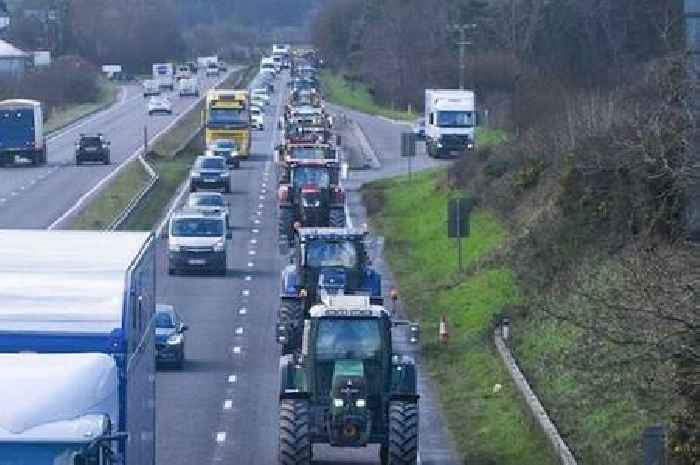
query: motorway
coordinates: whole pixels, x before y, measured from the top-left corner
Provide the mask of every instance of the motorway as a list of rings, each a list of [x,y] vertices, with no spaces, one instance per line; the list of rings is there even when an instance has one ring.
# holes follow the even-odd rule
[[[186,362],[183,371],[161,371],[157,377],[157,464],[164,465],[218,464],[264,465],[276,463],[278,428],[278,370],[279,352],[274,331],[278,301],[279,274],[284,258],[279,255],[276,233],[276,180],[272,157],[273,149],[279,136],[276,124],[284,98],[278,90],[266,116],[266,131],[254,133],[252,157],[242,163],[242,169],[232,171],[233,192],[229,197],[234,237],[228,245],[228,273],[227,277],[171,276],[167,275],[167,244],[162,238],[159,242],[158,285],[158,302],[174,304],[190,329],[187,335]],[[421,401],[421,458],[424,465],[455,465],[459,462],[426,376],[420,377]],[[375,172],[353,173],[350,184],[356,187],[366,178],[390,174],[402,166],[393,145],[404,126],[360,114],[352,116],[361,124],[373,127],[377,122],[383,130],[367,130],[369,137],[380,135],[376,140],[383,149],[383,168]],[[377,446],[360,449],[336,449],[316,446],[314,464],[379,464]],[[354,222],[362,221],[362,209],[353,207]],[[283,83],[277,82],[277,89],[286,88]]]
[[[52,225],[90,190],[142,147],[144,139],[144,127],[146,127],[150,139],[165,128],[195,103],[196,99],[191,97],[179,97],[176,92],[171,95],[173,106],[173,115],[147,116],[146,104],[141,85],[128,85],[121,88],[120,94],[114,105],[51,135],[48,140],[48,165],[38,167],[22,166],[0,168],[0,229],[46,228]],[[90,164],[79,166],[74,165],[74,145],[81,133],[93,133],[102,132],[111,143],[112,165]],[[207,79],[200,73],[201,94],[220,81],[215,78]]]

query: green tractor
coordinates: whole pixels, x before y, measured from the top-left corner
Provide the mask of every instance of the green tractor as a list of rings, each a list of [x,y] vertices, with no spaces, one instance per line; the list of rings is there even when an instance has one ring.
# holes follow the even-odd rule
[[[282,356],[280,361],[279,448],[279,465],[310,465],[312,458],[314,444],[328,444],[335,447],[364,447],[374,443],[379,445],[381,465],[416,465],[418,461],[418,403],[416,366],[412,358],[395,352],[396,347],[392,340],[392,329],[401,326],[409,327],[408,342],[418,343],[420,330],[417,324],[401,321],[392,321],[390,314],[384,307],[370,304],[368,296],[328,296],[322,304],[312,307],[304,329],[302,353]],[[284,322],[277,326],[277,341],[284,344],[288,335]]]

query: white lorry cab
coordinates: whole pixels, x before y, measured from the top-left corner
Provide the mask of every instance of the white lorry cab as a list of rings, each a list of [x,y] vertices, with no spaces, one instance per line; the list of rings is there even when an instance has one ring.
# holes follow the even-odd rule
[[[179,96],[199,96],[199,85],[198,81],[196,77],[191,77],[189,78],[185,78],[180,80],[178,84],[179,88]]]
[[[153,79],[157,81],[159,85],[159,88],[164,89],[174,90],[175,80],[175,72],[173,63],[157,63],[153,65]]]
[[[475,130],[477,123],[475,96],[474,92],[470,90],[455,90],[447,89],[441,90],[427,89],[425,95],[425,127],[426,149],[429,156],[433,157],[448,156],[462,153],[468,150],[473,150],[475,146]]]

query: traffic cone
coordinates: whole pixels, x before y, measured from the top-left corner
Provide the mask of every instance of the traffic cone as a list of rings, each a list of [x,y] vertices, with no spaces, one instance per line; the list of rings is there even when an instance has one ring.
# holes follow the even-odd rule
[[[439,342],[445,344],[447,344],[449,339],[449,335],[447,319],[445,315],[442,315],[439,326]]]

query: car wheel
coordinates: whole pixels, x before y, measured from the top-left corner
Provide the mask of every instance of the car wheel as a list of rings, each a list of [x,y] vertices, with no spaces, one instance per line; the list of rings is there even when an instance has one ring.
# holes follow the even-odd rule
[[[110,157],[106,157],[103,162],[106,165],[110,165],[111,163]]]
[[[81,161],[80,159],[76,157],[76,165],[79,166],[80,166],[82,162]]]
[[[168,274],[171,275],[175,275],[176,273],[176,269],[173,267],[169,267],[168,270]]]

